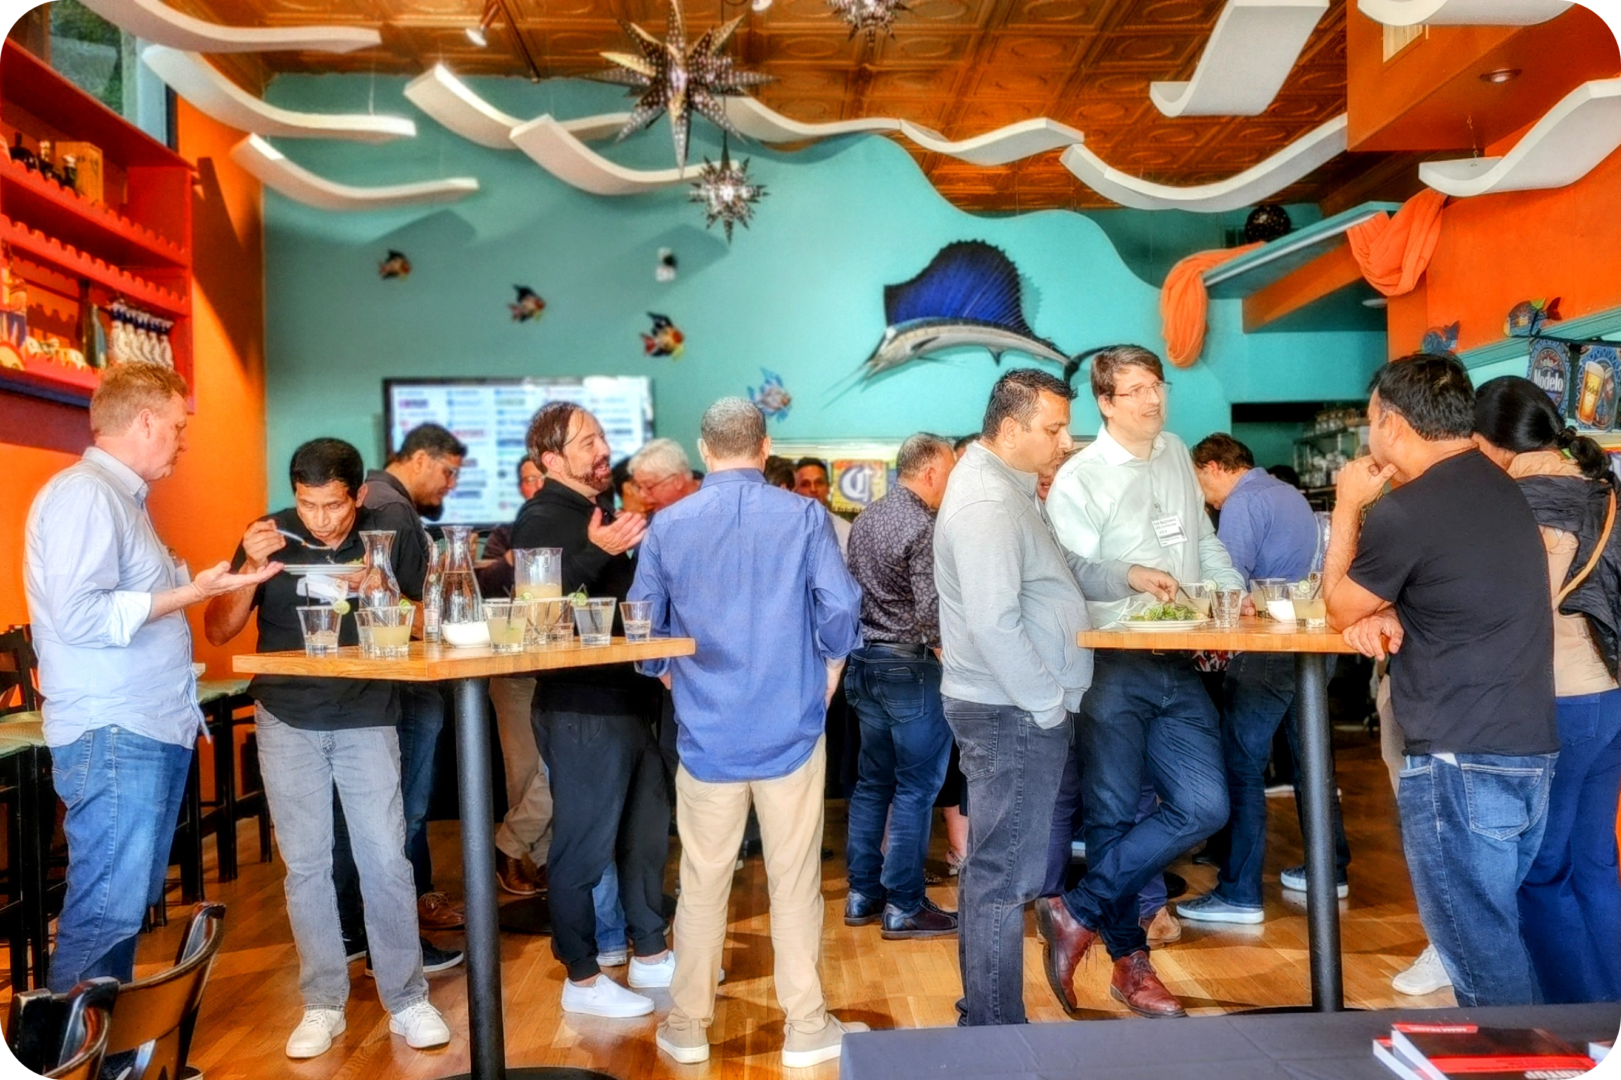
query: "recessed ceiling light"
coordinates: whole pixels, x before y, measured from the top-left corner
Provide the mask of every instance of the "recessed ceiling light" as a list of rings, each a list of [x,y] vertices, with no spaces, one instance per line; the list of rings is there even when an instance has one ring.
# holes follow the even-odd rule
[[[1479,77],[1482,81],[1495,85],[1506,83],[1516,78],[1521,74],[1521,70],[1517,68],[1500,68],[1482,73]]]
[[[1382,296],[1376,296],[1363,299],[1361,302],[1362,306],[1372,309],[1378,309],[1387,307],[1387,299]]]

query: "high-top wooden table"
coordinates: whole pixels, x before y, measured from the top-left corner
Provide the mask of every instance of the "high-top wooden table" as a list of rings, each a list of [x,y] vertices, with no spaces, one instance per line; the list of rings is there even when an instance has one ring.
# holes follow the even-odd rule
[[[356,647],[344,647],[333,657],[308,657],[302,650],[241,655],[232,660],[237,673],[310,677],[454,683],[466,914],[468,1007],[471,1071],[445,1080],[537,1080],[548,1077],[592,1075],[579,1070],[506,1068],[495,875],[494,823],[487,738],[487,683],[490,676],[518,675],[614,663],[693,655],[696,643],[691,638],[662,638],[632,645],[617,637],[610,646],[535,650],[499,655],[487,648],[458,649],[412,641],[409,658],[391,660],[363,658]]]
[[[1326,654],[1355,654],[1340,633],[1325,629],[1309,630],[1302,624],[1247,617],[1231,628],[1206,628],[1189,631],[1149,631],[1125,629],[1087,630],[1077,634],[1077,644],[1085,648],[1151,651],[1209,651],[1292,653],[1296,656],[1295,712],[1300,734],[1304,833],[1306,863],[1308,932],[1313,1011],[1341,1011],[1344,1006],[1334,842],[1331,811],[1335,780],[1327,700]]]

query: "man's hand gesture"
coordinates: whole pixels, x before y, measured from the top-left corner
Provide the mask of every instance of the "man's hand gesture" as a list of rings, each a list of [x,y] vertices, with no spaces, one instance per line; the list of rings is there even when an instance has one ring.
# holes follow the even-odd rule
[[[599,507],[594,512],[588,527],[588,538],[592,544],[610,555],[618,555],[634,547],[639,543],[647,528],[647,519],[642,513],[626,512],[618,515],[610,526],[602,524],[603,512]]]

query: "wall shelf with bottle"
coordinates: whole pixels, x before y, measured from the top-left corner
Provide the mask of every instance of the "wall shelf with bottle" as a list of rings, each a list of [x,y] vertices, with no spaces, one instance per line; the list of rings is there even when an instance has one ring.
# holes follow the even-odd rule
[[[190,382],[192,375],[191,310],[191,201],[194,170],[188,162],[73,85],[37,57],[8,40],[0,56],[0,133],[10,151],[0,162],[0,388],[82,404],[87,402],[108,362],[168,363]]]

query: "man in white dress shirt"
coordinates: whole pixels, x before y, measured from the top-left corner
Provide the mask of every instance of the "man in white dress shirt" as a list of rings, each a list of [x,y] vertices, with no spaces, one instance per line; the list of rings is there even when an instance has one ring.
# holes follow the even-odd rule
[[[1048,978],[1064,1005],[1076,1008],[1073,975],[1084,954],[1100,937],[1114,962],[1111,994],[1145,1018],[1181,1016],[1184,1009],[1155,975],[1137,910],[1137,894],[1173,860],[1222,826],[1229,813],[1217,711],[1199,679],[1191,654],[1103,650],[1096,654],[1092,688],[1082,701],[1080,726],[1071,751],[1079,756],[1089,871],[1073,891],[1037,900],[1037,915],[1045,940]],[[1136,563],[1168,572],[1183,584],[1210,580],[1227,589],[1244,587],[1209,520],[1187,447],[1164,429],[1167,391],[1161,360],[1148,349],[1124,344],[1103,351],[1094,357],[1090,383],[1105,423],[1096,440],[1060,468],[1046,506],[1060,544],[1084,560]],[[1106,627],[1126,614],[1134,600],[1087,603],[1092,624]],[[1158,798],[1157,810],[1137,820],[1145,783]]]

